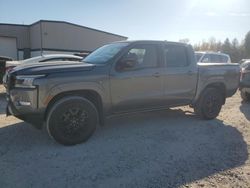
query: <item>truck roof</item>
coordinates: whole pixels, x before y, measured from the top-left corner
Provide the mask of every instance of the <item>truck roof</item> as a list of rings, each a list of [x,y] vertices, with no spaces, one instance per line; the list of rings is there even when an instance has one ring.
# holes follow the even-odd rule
[[[131,43],[146,44],[150,43],[153,44],[151,43],[158,44],[165,44],[163,43],[167,44],[165,43],[169,44],[173,44],[186,46],[190,44],[188,44],[180,42],[176,42],[168,41],[164,40],[166,41],[154,40],[130,40],[128,41],[123,41],[113,42],[116,43]]]

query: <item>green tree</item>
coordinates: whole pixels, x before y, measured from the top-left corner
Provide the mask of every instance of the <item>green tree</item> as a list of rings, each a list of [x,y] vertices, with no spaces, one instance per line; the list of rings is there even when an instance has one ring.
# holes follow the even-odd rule
[[[231,55],[232,51],[232,45],[229,39],[227,37],[226,39],[222,45],[222,52],[227,54]]]
[[[194,50],[197,51],[209,51],[222,52],[228,54],[231,58],[232,62],[236,63],[245,58],[250,58],[250,30],[246,35],[244,40],[241,42],[240,42],[235,38],[230,42],[229,38],[225,38],[227,39],[222,43],[221,41],[217,41],[214,37],[212,37],[207,40],[202,40],[202,42],[197,43],[193,45]],[[188,43],[189,43],[189,39],[186,38],[178,40],[181,42]]]
[[[216,50],[217,52],[221,52],[222,50],[222,42],[220,41],[219,40],[216,44]]]
[[[243,40],[239,46],[240,55],[240,59],[242,59],[246,58],[246,54],[245,45],[245,41]]]
[[[218,51],[216,49],[216,45],[217,43],[215,38],[213,37],[211,37],[208,42],[209,44],[209,46],[207,50],[212,51]]]
[[[235,63],[239,62],[241,59],[241,54],[238,40],[235,38],[232,40],[232,44],[231,55],[230,53],[231,57],[231,61]]]
[[[245,49],[245,52],[247,57],[250,58],[250,31],[246,34],[245,39],[244,45]]]

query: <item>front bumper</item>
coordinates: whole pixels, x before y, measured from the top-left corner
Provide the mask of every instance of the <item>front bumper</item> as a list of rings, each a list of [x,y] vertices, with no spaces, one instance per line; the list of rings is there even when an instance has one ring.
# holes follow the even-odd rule
[[[6,115],[12,115],[33,125],[38,128],[41,128],[43,124],[44,120],[44,112],[38,108],[37,101],[37,89],[13,89],[9,91],[8,90],[6,97],[8,104],[6,110]]]
[[[32,112],[36,112],[38,108],[37,102],[37,98],[38,92],[37,94],[37,89],[13,89],[7,92],[6,98],[7,96],[7,101],[11,103],[14,108],[20,113],[24,114]]]

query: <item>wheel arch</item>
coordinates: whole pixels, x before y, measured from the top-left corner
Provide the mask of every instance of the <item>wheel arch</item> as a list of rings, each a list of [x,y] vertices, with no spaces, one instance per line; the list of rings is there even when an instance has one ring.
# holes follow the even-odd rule
[[[104,120],[103,109],[103,104],[101,96],[99,93],[93,90],[75,90],[73,91],[66,91],[58,94],[54,96],[53,97],[49,102],[45,111],[44,118],[44,120],[46,120],[49,112],[50,110],[56,102],[60,100],[65,97],[72,96],[77,96],[86,98],[88,100],[94,104],[98,112],[99,119],[99,123],[102,124],[103,124]]]
[[[204,91],[208,88],[214,88],[221,92],[221,93],[223,97],[223,104],[225,104],[226,98],[226,87],[225,83],[221,82],[213,82],[215,83],[210,83],[208,84],[204,87],[196,98],[194,102],[192,103],[196,104],[199,100],[202,95],[203,95]]]

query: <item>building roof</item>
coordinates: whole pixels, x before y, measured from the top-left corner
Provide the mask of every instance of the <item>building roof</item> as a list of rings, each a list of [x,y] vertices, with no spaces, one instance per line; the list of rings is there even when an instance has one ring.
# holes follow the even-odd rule
[[[96,29],[91,28],[84,26],[68,22],[64,21],[60,21],[48,20],[40,20],[36,22],[29,25],[25,24],[14,24],[4,23],[0,23],[0,25],[7,25],[14,26],[29,27],[33,25],[39,24],[39,23],[43,22],[58,23],[67,24],[72,26],[79,27],[95,31],[105,33],[111,35],[117,36],[120,37],[124,37],[122,38],[127,39],[128,37],[116,34],[115,34],[108,32]]]

